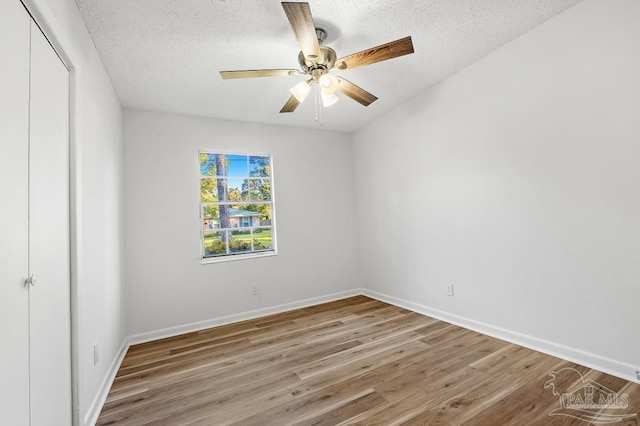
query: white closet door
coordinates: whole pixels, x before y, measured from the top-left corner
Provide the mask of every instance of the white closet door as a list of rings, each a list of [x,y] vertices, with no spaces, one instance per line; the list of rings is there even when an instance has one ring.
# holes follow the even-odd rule
[[[31,69],[29,203],[29,273],[37,277],[37,282],[30,290],[30,360],[31,426],[58,425],[63,426],[72,424],[71,379],[69,225],[69,73],[36,25],[31,23]]]
[[[30,18],[19,1],[0,1],[0,56],[2,63],[0,67],[0,284],[0,376],[0,424],[23,426],[29,423],[29,391],[28,290],[24,285],[28,269],[28,149],[29,103],[29,64]]]

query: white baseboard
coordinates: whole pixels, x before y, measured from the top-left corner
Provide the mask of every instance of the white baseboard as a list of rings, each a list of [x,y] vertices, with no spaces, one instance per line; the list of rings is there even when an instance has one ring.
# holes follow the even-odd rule
[[[94,426],[96,423],[101,412],[117,373],[129,347],[128,340],[125,338],[120,349],[110,366],[106,376],[102,382],[96,395],[84,417],[83,424],[85,426]]]
[[[84,418],[84,426],[94,426],[103,407],[119,368],[128,350],[131,345],[143,343],[218,326],[256,318],[333,301],[362,294],[362,289],[356,289],[332,294],[274,306],[246,312],[183,325],[130,336],[125,339],[116,357],[112,363],[102,383],[96,396]]]
[[[633,374],[635,368],[629,364],[524,334],[477,321],[367,289],[360,288],[351,290],[236,314],[130,336],[125,339],[117,356],[114,360],[93,402],[84,419],[84,426],[93,426],[97,420],[121,364],[128,349],[131,345],[143,343],[187,333],[288,311],[359,295],[363,295],[462,327],[515,344],[610,374],[635,383],[640,383]]]
[[[128,338],[128,343],[131,345],[143,343],[191,332],[261,317],[328,302],[363,294],[361,288],[332,294],[274,306],[207,320],[153,331],[134,335]]]
[[[361,294],[369,297],[431,317],[471,330],[559,358],[572,362],[636,383],[640,383],[634,374],[635,370],[634,366],[623,362],[542,339],[477,321],[412,302],[363,288]]]

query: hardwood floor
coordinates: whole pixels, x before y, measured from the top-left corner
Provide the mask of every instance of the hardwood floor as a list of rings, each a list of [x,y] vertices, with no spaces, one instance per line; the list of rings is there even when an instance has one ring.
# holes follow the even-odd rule
[[[591,419],[610,420],[620,416],[618,425],[636,425],[640,414],[640,385],[365,297],[359,296],[338,301],[134,346],[129,349],[115,380],[97,425],[339,425],[504,425],[591,424],[577,417],[595,413]],[[589,378],[595,403],[603,392],[615,391],[621,402],[626,393],[628,408],[589,407],[581,411],[572,406],[562,408],[559,395],[544,387],[552,371],[558,372],[553,383],[557,391],[582,395],[577,390]]]

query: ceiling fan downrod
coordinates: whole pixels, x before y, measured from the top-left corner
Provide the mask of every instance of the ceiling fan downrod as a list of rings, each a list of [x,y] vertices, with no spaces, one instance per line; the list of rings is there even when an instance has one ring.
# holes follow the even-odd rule
[[[319,45],[322,46],[323,42],[326,40],[327,36],[327,31],[324,29],[320,27],[315,27],[315,30]]]

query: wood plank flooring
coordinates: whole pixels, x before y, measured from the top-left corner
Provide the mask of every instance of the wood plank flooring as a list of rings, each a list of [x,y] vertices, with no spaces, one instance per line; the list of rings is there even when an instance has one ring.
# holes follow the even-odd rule
[[[617,425],[637,425],[640,414],[640,385],[365,297],[360,296],[130,347],[120,368],[97,424],[102,425],[362,425],[587,425],[586,414],[592,420],[622,420]],[[544,386],[553,371],[559,372],[553,382],[557,391],[577,395],[584,379],[596,384],[594,398],[597,404],[598,392],[606,390],[628,398],[628,407],[623,409],[604,404],[579,410],[575,406],[561,407],[560,397]]]

